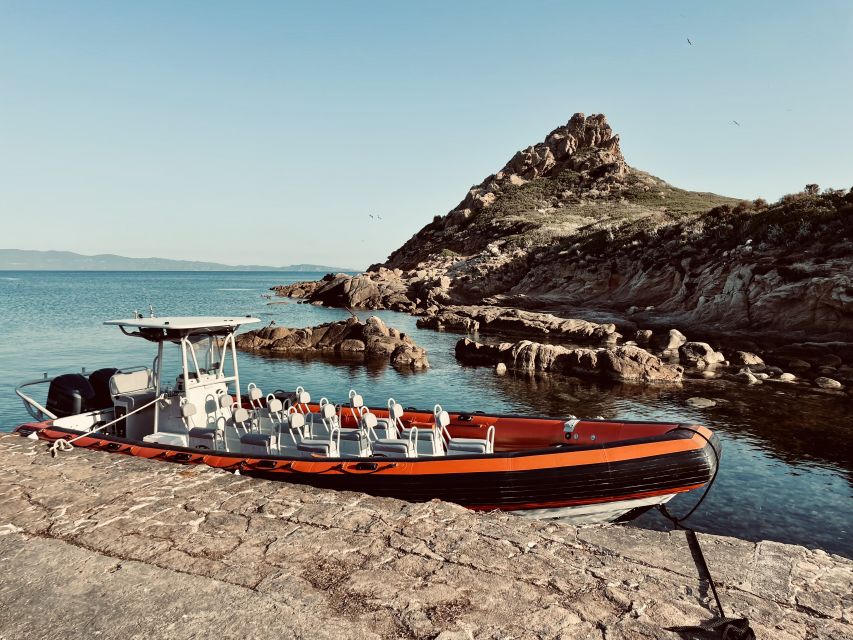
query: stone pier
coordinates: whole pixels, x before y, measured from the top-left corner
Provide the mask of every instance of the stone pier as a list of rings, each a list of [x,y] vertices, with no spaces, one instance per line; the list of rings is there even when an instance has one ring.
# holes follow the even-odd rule
[[[499,514],[475,514],[455,505],[437,502],[418,504],[251,479],[199,466],[191,467],[76,449],[51,459],[45,444],[10,435],[0,437],[0,639],[285,638],[515,638],[676,639],[663,627],[700,622],[713,614],[707,585],[699,579],[684,536],[619,526],[578,528]],[[853,561],[792,545],[701,535],[700,539],[730,615],[749,617],[760,639],[853,638]]]

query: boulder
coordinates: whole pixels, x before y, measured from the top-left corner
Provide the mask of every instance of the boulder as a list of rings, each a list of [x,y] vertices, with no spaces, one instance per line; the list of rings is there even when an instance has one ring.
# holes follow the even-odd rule
[[[760,380],[748,369],[744,369],[737,373],[735,376],[736,379],[750,385],[754,385],[761,384],[761,380]]]
[[[757,366],[764,366],[764,361],[760,357],[753,353],[745,351],[735,351],[730,360],[732,364],[736,365]]]
[[[495,373],[498,375],[505,375],[507,372],[507,367],[505,363],[501,362],[500,362],[495,365]]]
[[[786,382],[793,382],[796,380],[796,376],[793,374],[786,372],[784,372],[779,375],[778,379],[781,381]]]
[[[394,367],[401,368],[409,368],[420,369],[429,367],[426,350],[423,348],[413,344],[406,343],[400,345],[391,353],[390,362]]]
[[[842,389],[843,385],[838,381],[834,379],[826,377],[819,377],[814,380],[814,384],[819,387],[823,389],[830,389],[835,390]]]
[[[703,368],[724,362],[724,356],[720,353],[715,351],[708,343],[702,342],[685,342],[679,349],[679,354],[682,362],[697,368]]]
[[[646,329],[636,331],[635,339],[637,343],[641,345],[645,345],[649,343],[651,339],[653,334],[652,330]]]
[[[439,330],[445,330],[471,332],[477,332],[480,325],[478,321],[472,318],[453,311],[449,309],[444,309],[435,313],[424,316],[418,319],[416,323],[418,328],[425,328]]]
[[[502,362],[507,368],[530,373],[539,372],[608,379],[612,381],[639,383],[680,383],[683,377],[683,367],[666,363],[656,356],[638,347],[624,346],[601,348],[570,348],[562,345],[544,344],[525,340],[514,343],[484,344],[464,338],[456,344],[456,357],[465,364],[484,365],[496,365]]]
[[[342,352],[360,352],[365,351],[366,347],[365,343],[361,340],[353,339],[346,339],[341,342],[339,349]]]
[[[707,398],[701,397],[691,397],[686,400],[687,404],[695,408],[711,408],[716,406],[717,402],[713,400]]]
[[[668,351],[672,351],[678,349],[687,342],[686,336],[677,329],[669,329],[667,340],[663,348]]]
[[[811,365],[807,362],[801,359],[793,359],[788,362],[788,367],[792,369],[801,371],[810,369]]]
[[[365,357],[386,359],[396,368],[425,368],[429,366],[426,351],[405,334],[396,329],[387,327],[380,318],[372,316],[363,323],[354,316],[343,321],[322,324],[315,327],[293,329],[284,327],[268,327],[235,336],[235,343],[238,349],[259,353],[282,356],[310,353],[327,354],[343,353],[350,354],[361,354]]]
[[[302,299],[310,297],[318,288],[324,284],[325,280],[318,280],[314,281],[303,281],[290,284],[272,287],[270,290],[274,292],[277,296],[284,297],[288,297]]]

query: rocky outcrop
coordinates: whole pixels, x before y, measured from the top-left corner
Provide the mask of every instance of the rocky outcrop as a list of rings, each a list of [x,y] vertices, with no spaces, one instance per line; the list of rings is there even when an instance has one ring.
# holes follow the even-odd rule
[[[629,169],[622,155],[619,144],[619,136],[614,134],[604,115],[598,114],[586,117],[581,113],[575,113],[566,124],[554,130],[541,142],[518,151],[501,170],[471,188],[463,200],[444,217],[438,218],[391,255],[384,266],[391,268],[411,269],[443,252],[461,249],[464,254],[484,250],[494,258],[503,252],[488,247],[490,240],[501,240],[502,232],[492,238],[482,232],[479,224],[471,226],[476,219],[484,223],[484,211],[492,210],[526,184],[554,176],[571,175],[573,179],[560,184],[559,198],[570,201],[578,198],[580,193],[605,197],[620,191]]]
[[[320,287],[324,284],[325,280],[317,280],[313,281],[301,281],[294,283],[272,287],[270,290],[274,291],[277,296],[296,298],[308,298]]]
[[[680,358],[682,362],[696,368],[703,368],[721,363],[723,363],[725,359],[722,353],[715,351],[708,343],[702,342],[689,341],[684,343],[679,349]]]
[[[503,362],[509,369],[531,373],[538,372],[602,378],[617,382],[680,383],[683,377],[683,368],[678,365],[669,364],[647,351],[635,346],[622,346],[596,349],[567,347],[558,345],[537,343],[526,340],[514,343],[482,344],[463,338],[456,344],[456,356],[462,363],[492,365]]]
[[[406,281],[401,278],[403,272],[383,269],[354,276],[346,274],[327,274],[322,280],[311,282],[302,282],[271,288],[278,296],[302,298],[311,303],[319,303],[326,306],[346,308],[385,309],[408,312],[413,312],[417,306],[416,301],[409,298],[409,290],[412,285],[411,280]]]
[[[426,350],[416,344],[409,336],[392,327],[387,327],[379,317],[370,317],[363,323],[356,318],[350,318],[344,321],[323,324],[313,327],[297,329],[271,326],[237,335],[235,340],[237,348],[242,350],[280,356],[299,354],[362,354],[366,357],[387,359],[394,367],[420,369],[429,367]]]
[[[449,215],[449,221],[464,220],[472,214],[487,208],[495,202],[507,187],[522,185],[536,178],[568,170],[580,173],[587,172],[594,178],[623,175],[629,170],[619,147],[619,136],[614,134],[604,115],[599,114],[586,117],[581,113],[575,113],[567,124],[551,132],[544,141],[517,152],[501,170],[485,179],[481,184],[471,188],[465,198]]]
[[[706,582],[698,576],[685,535],[618,526],[581,528],[496,513],[474,513],[441,501],[415,504],[345,492],[340,493],[237,476],[202,465],[189,466],[78,449],[51,458],[43,443],[6,435],[0,438],[0,556],[4,557],[0,594],[0,638],[153,638],[175,640],[204,637],[380,639],[389,638],[479,639],[513,637],[649,640],[675,636],[663,628],[708,620],[714,613]],[[747,616],[759,638],[829,640],[853,635],[849,613],[853,588],[853,562],[821,551],[773,542],[753,542],[699,533],[699,537],[729,616]]]
[[[574,342],[597,344],[611,344],[616,342],[620,336],[613,323],[603,324],[595,323],[584,320],[560,318],[552,314],[527,311],[518,309],[489,306],[450,306],[436,310],[428,309],[427,314],[418,320],[417,325],[424,328],[461,330],[475,332],[481,330],[505,334],[512,333],[528,336],[547,336]]]
[[[438,216],[381,264],[370,269],[397,268],[409,284],[433,282],[445,275],[450,281],[441,291],[448,304],[477,304],[490,297],[499,305],[531,308],[537,305],[595,309],[626,315],[641,324],[756,332],[773,331],[804,336],[848,336],[853,334],[853,191],[812,189],[785,197],[771,206],[759,199],[753,202],[682,190],[627,165],[616,137],[603,116],[574,115],[566,126],[556,129],[541,142],[517,153],[502,169],[471,189],[459,205],[444,216]]]

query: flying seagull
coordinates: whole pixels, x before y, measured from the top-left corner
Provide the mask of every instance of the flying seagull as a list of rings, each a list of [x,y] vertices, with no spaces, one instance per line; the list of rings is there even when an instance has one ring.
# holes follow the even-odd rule
[[[732,120],[731,122],[740,127],[741,126],[740,123],[735,120]]]
[[[369,216],[371,219],[375,219],[374,218],[373,214],[369,214]]]
[[[686,38],[687,41],[690,46],[694,45],[693,44],[691,40],[689,39],[691,38]]]

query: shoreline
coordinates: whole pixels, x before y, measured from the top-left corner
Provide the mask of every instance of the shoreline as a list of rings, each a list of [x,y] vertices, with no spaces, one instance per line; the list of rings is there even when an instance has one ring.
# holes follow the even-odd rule
[[[369,272],[356,276],[328,274],[321,280],[297,282],[269,288],[276,296],[293,299],[299,303],[370,312],[384,310],[402,312],[418,318],[418,328],[447,331],[458,334],[457,354],[469,352],[463,346],[469,339],[487,343],[515,341],[515,351],[522,347],[522,341],[533,340],[537,347],[558,346],[600,346],[611,352],[618,347],[638,347],[649,355],[639,354],[642,372],[628,379],[614,373],[615,380],[651,384],[682,382],[671,372],[659,379],[653,372],[667,365],[683,365],[683,380],[722,379],[737,383],[760,384],[766,382],[853,398],[853,342],[836,340],[836,335],[785,334],[777,331],[761,334],[740,330],[727,331],[712,327],[696,333],[687,327],[689,338],[664,317],[652,317],[653,309],[637,311],[633,320],[626,314],[588,309],[569,313],[564,310],[572,308],[553,301],[549,305],[503,306],[501,297],[485,299],[481,305],[451,304],[430,293],[429,306],[419,300],[412,303],[399,288],[384,290],[374,287],[360,294],[370,277],[387,278],[390,270],[382,269],[373,275]],[[505,365],[527,373],[560,375],[559,368],[542,367],[525,362],[514,368],[512,358],[495,356],[488,364],[477,358],[467,364]],[[599,375],[572,367],[569,372],[575,377],[593,382]],[[685,345],[705,345],[707,360],[700,354],[685,354],[681,348]],[[564,329],[561,325],[586,325],[594,328]],[[445,291],[449,285],[449,278],[438,285]]]
[[[416,504],[346,492],[338,493],[236,476],[206,468],[114,456],[79,448],[51,459],[43,444],[15,436],[0,436],[0,550],[6,561],[0,595],[7,606],[0,610],[0,637],[134,637],[189,638],[214,628],[221,634],[241,632],[242,637],[343,637],[484,638],[502,634],[623,638],[676,638],[662,628],[711,618],[712,609],[707,585],[699,578],[683,535],[617,526],[580,528],[497,513],[475,514],[453,504],[436,502]],[[758,637],[831,638],[849,635],[853,560],[798,546],[700,534],[700,539],[728,615],[748,617]],[[103,607],[114,615],[93,616]]]

